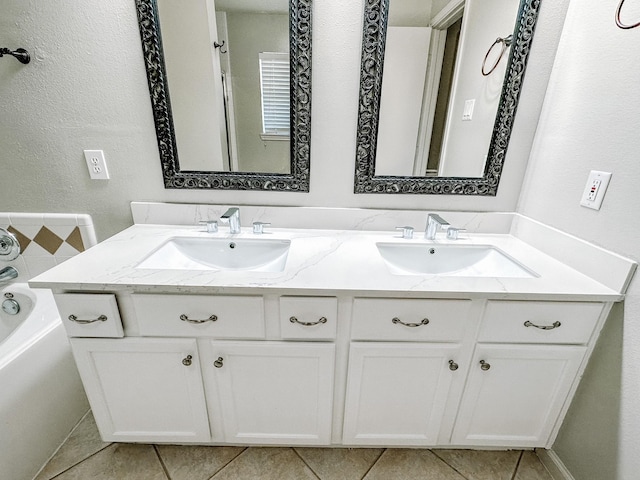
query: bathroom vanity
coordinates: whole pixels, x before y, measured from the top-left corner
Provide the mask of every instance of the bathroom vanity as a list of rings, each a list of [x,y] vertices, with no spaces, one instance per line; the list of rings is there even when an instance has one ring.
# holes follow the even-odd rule
[[[549,447],[553,441],[613,302],[620,302],[636,264],[605,251],[597,251],[620,276],[620,288],[600,278],[594,279],[510,233],[466,233],[453,241],[440,234],[428,241],[420,231],[409,239],[394,231],[265,228],[265,233],[256,236],[248,226],[232,236],[224,227],[210,234],[202,226],[137,224],[29,282],[34,286],[52,288],[101,434],[105,441],[252,445],[514,447]],[[447,249],[453,249],[435,274],[418,260],[420,255],[434,258]],[[446,265],[481,250],[484,256],[497,255],[505,265],[470,259],[447,270]],[[384,245],[398,246],[398,258],[382,257]]]

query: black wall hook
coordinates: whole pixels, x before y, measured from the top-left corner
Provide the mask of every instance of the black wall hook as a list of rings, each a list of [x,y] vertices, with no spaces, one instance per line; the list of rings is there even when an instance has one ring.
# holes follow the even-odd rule
[[[23,64],[28,64],[31,59],[29,54],[26,49],[20,48],[16,49],[18,50],[12,51],[7,48],[0,48],[0,58],[6,55],[11,55]]]
[[[220,49],[220,53],[224,54],[227,53],[227,50],[223,50],[224,45],[225,47],[225,42],[224,40],[220,43],[219,44],[216,40],[213,45],[215,47],[213,48],[218,48]]]

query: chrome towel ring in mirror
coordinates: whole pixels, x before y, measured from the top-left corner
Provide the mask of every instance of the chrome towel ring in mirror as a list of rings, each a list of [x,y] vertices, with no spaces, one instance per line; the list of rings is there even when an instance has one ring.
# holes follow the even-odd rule
[[[620,1],[616,10],[615,19],[616,24],[619,28],[624,29],[632,29],[637,27],[640,26],[640,22],[638,22],[634,24],[626,25],[628,24],[623,24],[621,20],[621,11],[625,0],[620,0]]]
[[[11,233],[4,228],[0,228],[0,260],[5,261],[11,261],[15,259],[19,256],[20,252],[20,246],[18,241],[16,237]]]
[[[481,69],[482,75],[487,76],[491,74],[495,69],[498,65],[506,52],[507,48],[511,46],[513,35],[508,35],[506,38],[498,37],[488,50],[484,58]],[[501,51],[493,65],[487,72],[486,70],[486,63],[489,56],[494,47],[499,44],[503,45]]]

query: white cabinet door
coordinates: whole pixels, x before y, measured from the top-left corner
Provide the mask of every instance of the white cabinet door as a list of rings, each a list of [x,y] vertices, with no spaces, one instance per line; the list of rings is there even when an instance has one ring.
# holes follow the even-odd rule
[[[388,343],[378,344],[352,343],[350,351],[343,437],[343,443],[351,445],[435,445],[443,422],[450,389],[454,381],[464,382],[464,372],[456,363],[460,347],[456,344],[424,344]]]
[[[334,345],[319,343],[249,342],[222,342],[210,341],[203,360],[206,387],[210,399],[217,395],[221,415],[212,420],[218,422],[221,417],[224,441],[240,444],[328,445],[331,435],[334,370]],[[215,423],[212,428],[216,431],[219,424]]]
[[[133,442],[210,442],[209,426],[196,342],[191,339],[170,339],[128,338],[116,340],[75,338],[71,341],[78,368],[97,423],[104,441]]]
[[[545,447],[551,433],[561,411],[586,351],[586,347],[539,345],[480,345],[476,349],[453,434],[452,444],[462,446],[471,445],[512,447]]]

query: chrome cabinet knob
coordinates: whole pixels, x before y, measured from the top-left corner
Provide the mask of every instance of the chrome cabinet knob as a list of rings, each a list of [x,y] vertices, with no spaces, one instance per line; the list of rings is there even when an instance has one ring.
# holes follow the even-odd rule
[[[491,367],[491,365],[484,360],[480,360],[481,370],[486,371],[490,369]]]
[[[182,360],[182,364],[186,366],[191,366],[193,357],[191,356],[193,355],[188,355]]]
[[[217,357],[219,358],[215,361],[214,362],[214,367],[219,368],[221,368],[223,365],[223,357]]]
[[[452,371],[456,371],[459,367],[459,365],[458,364],[453,361],[455,360],[449,360],[449,369]]]

